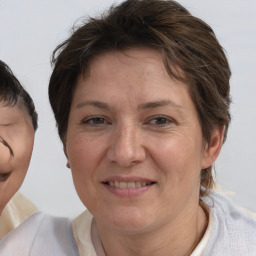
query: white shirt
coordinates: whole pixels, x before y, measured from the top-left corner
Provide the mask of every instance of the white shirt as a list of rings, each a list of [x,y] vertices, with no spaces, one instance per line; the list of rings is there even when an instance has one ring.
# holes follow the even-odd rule
[[[17,192],[8,203],[5,207],[0,217],[0,239],[1,239],[8,233],[15,228],[26,218],[34,213],[38,211],[35,205],[28,199],[23,195],[21,193]]]

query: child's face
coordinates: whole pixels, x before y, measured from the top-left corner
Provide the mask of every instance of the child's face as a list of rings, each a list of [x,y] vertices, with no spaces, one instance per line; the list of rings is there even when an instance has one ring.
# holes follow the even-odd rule
[[[31,119],[25,110],[24,107],[20,108],[17,103],[14,107],[6,106],[2,103],[0,103],[0,215],[5,206],[11,198],[17,191],[20,187],[25,177],[29,164],[32,152],[34,140],[34,131]]]

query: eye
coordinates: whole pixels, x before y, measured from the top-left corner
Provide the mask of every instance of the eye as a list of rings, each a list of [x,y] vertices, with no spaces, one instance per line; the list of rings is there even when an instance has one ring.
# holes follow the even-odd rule
[[[152,118],[146,123],[151,124],[157,126],[164,126],[168,125],[172,123],[174,123],[174,121],[170,118],[163,116],[156,116]]]
[[[82,123],[83,124],[94,126],[98,126],[108,124],[110,123],[103,117],[97,116],[95,117],[90,117],[83,120]]]

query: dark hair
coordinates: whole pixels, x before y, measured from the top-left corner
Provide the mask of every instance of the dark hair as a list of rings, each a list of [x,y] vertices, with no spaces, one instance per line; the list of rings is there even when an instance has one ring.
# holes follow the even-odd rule
[[[56,120],[59,134],[64,144],[72,98],[79,74],[89,71],[90,62],[92,58],[106,51],[121,50],[133,47],[153,47],[162,53],[163,62],[170,76],[186,83],[190,94],[197,111],[205,142],[209,143],[213,130],[217,127],[225,126],[224,141],[226,137],[231,117],[229,112],[230,98],[230,93],[229,81],[231,73],[226,56],[213,31],[207,24],[198,18],[193,16],[180,4],[171,0],[127,0],[119,5],[111,7],[108,12],[97,18],[91,18],[81,26],[65,41],[57,47],[53,53],[52,62],[54,69],[50,79],[49,88],[49,98]],[[212,187],[214,183],[212,175],[212,165],[208,169],[202,170],[201,179],[201,185],[207,189]],[[202,189],[201,196],[206,191]]]
[[[37,121],[38,118],[33,101],[30,96],[21,85],[20,83],[14,75],[11,70],[5,63],[0,60],[0,102],[4,102],[6,106],[14,106],[18,103],[22,104],[31,118],[35,132],[38,126]]]

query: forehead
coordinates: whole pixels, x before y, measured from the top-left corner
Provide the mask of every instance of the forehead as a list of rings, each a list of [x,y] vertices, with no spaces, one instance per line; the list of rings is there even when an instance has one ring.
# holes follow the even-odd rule
[[[190,82],[180,67],[171,63],[162,51],[153,47],[140,46],[123,49],[125,50],[106,50],[92,57],[84,68],[84,72],[77,77],[77,81],[73,89],[75,91],[78,84],[83,80],[91,81],[92,79],[97,80],[114,79],[119,78],[128,83],[130,75],[127,75],[129,72],[145,80],[150,79],[153,81],[161,76],[163,78],[170,82],[172,79],[172,84],[178,84],[186,87],[190,95],[189,87]]]
[[[111,58],[117,58],[123,64],[131,65],[130,64],[132,61],[134,65],[139,65],[142,60],[143,62],[146,58],[149,63],[157,56],[160,61],[157,65],[162,67],[169,73],[171,77],[181,81],[188,82],[188,80],[181,66],[171,60],[168,53],[163,50],[153,46],[133,46],[122,49],[110,50],[104,50],[99,52],[92,56],[90,56],[88,62],[85,63],[83,67],[83,74],[84,78],[89,77],[91,73],[92,66],[96,64],[98,68],[104,67],[104,61],[101,60],[106,60]],[[98,64],[102,63],[102,65]]]
[[[0,102],[0,125],[3,126],[11,126],[20,124],[24,124],[29,125],[32,123],[31,118],[30,118],[24,105],[19,101],[13,106],[5,104],[7,103],[5,102]]]
[[[171,100],[174,105],[192,104],[190,95],[187,89],[187,85],[181,81],[173,78],[169,75],[164,64],[160,51],[150,48],[132,48],[124,51],[111,51],[105,52],[93,58],[90,67],[90,71],[85,76],[81,75],[78,79],[72,102],[72,106],[88,105],[84,103],[89,100],[107,102],[112,104],[122,102],[122,108],[127,101],[136,108],[141,104],[145,102],[166,102]]]
[[[103,72],[105,76],[107,71],[110,74],[116,74],[116,67],[114,67],[115,63],[120,69],[124,69],[127,65],[127,67],[132,67],[134,68],[143,65],[145,68],[145,70],[154,67],[159,69],[165,69],[162,56],[160,51],[153,48],[147,47],[134,47],[123,50],[119,50],[105,51],[95,56],[91,59],[89,63],[88,70],[84,78],[88,78],[93,75],[97,74],[98,75]],[[144,66],[145,62],[149,65]],[[138,72],[142,72],[139,69]]]

